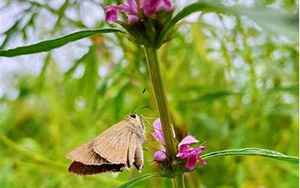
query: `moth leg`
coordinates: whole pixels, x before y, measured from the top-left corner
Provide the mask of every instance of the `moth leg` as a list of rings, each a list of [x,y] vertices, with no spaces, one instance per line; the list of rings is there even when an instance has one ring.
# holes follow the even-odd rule
[[[135,167],[139,170],[141,170],[143,168],[144,164],[143,149],[141,144],[137,144],[135,152],[134,163]]]

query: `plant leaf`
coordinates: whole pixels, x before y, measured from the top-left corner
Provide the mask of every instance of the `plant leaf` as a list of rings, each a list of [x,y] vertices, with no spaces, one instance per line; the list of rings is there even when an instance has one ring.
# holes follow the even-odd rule
[[[91,29],[78,31],[70,34],[53,39],[42,41],[35,44],[24,46],[19,47],[12,49],[4,50],[0,50],[0,56],[9,57],[36,53],[48,51],[62,46],[74,41],[78,40],[95,35],[95,34],[106,33],[121,32],[123,31],[116,29],[108,28],[106,29]]]
[[[290,38],[291,39],[296,40],[298,35],[298,16],[277,10],[268,8],[260,7],[250,7],[240,6],[236,6],[231,8],[231,10],[235,15],[240,16],[246,16],[253,20],[262,28],[269,32],[270,32],[286,36]]]
[[[209,12],[226,14],[238,16],[246,16],[252,19],[262,27],[270,31],[289,36],[292,40],[297,38],[297,33],[298,23],[297,16],[285,13],[277,10],[273,10],[269,8],[259,7],[232,6],[227,6],[223,4],[216,2],[200,1],[202,2],[197,2],[189,5],[184,8],[175,15],[173,19],[168,22],[162,31],[158,39],[160,43],[163,41],[167,34],[175,25],[177,23],[184,18],[194,13],[199,12]]]
[[[224,98],[229,96],[236,95],[240,95],[241,93],[234,92],[227,90],[220,90],[218,91],[210,92],[200,96],[195,97],[195,98],[184,100],[180,101],[183,103],[187,103],[204,102],[213,102],[215,100]]]
[[[213,12],[220,13],[224,13],[223,7],[221,7],[215,3],[210,3],[203,1],[201,2],[199,2],[191,4],[187,6],[180,11],[166,24],[158,38],[158,42],[160,42],[164,41],[164,38],[168,32],[168,30],[169,32],[174,25],[175,27],[175,24],[184,18],[192,14],[193,13],[200,11]]]
[[[256,148],[243,148],[239,149],[230,149],[218,151],[207,153],[203,155],[202,156],[203,159],[208,159],[216,157],[233,156],[259,156],[271,158],[279,160],[287,161],[289,162],[298,164],[299,163],[299,159],[297,157],[293,156],[286,155],[276,151],[266,149]]]
[[[149,174],[145,174],[136,178],[134,178],[125,183],[118,187],[119,188],[127,188],[131,187],[135,184],[148,179],[155,177],[159,177],[159,175],[158,174],[148,173]]]

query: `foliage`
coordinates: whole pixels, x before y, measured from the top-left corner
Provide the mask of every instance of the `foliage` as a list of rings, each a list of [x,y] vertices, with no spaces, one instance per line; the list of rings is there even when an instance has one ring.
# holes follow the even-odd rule
[[[298,187],[298,170],[295,164],[256,157],[241,157],[240,155],[259,155],[289,159],[297,162],[296,158],[264,150],[247,147],[266,148],[294,156],[298,154],[298,71],[298,43],[293,40],[296,32],[289,22],[271,18],[264,11],[253,14],[253,9],[241,9],[228,15],[226,11],[237,10],[222,4],[217,5],[209,1],[203,1],[188,9],[190,6],[175,14],[169,25],[172,32],[179,27],[179,32],[172,33],[172,40],[161,47],[159,55],[161,69],[172,113],[178,129],[188,131],[204,142],[209,151],[202,156],[207,158],[209,164],[186,176],[188,187]],[[86,49],[66,71],[62,71],[56,61],[56,53],[52,51],[47,52],[44,63],[39,75],[28,75],[15,79],[18,96],[12,99],[7,94],[0,96],[0,187],[95,187],[100,185],[107,187],[127,187],[148,178],[148,183],[139,183],[137,187],[170,186],[165,178],[154,178],[152,172],[157,170],[152,160],[152,152],[157,149],[149,133],[145,150],[146,165],[142,174],[132,170],[116,175],[106,174],[89,177],[80,177],[67,173],[68,162],[63,156],[72,148],[92,138],[131,112],[136,112],[145,116],[148,134],[151,130],[151,123],[157,116],[147,75],[145,60],[141,49],[135,46],[119,32],[108,35],[95,35],[89,39],[89,46],[79,47]],[[70,18],[64,12],[70,8],[80,9],[82,2],[67,0],[57,8],[31,1],[25,2],[30,5],[23,13],[29,17],[21,16],[3,35],[4,39],[0,56],[11,56],[46,51],[63,45],[71,41],[61,37],[63,42],[52,46],[47,41],[50,37],[42,37],[44,49],[38,44],[25,53],[21,48],[7,50],[14,35],[23,36],[24,43],[31,27],[40,32],[43,25],[39,25],[34,21],[42,10],[57,16],[54,27],[47,32],[49,36],[66,36],[65,27],[71,27],[73,32],[87,27],[83,20]],[[191,23],[187,20],[178,21],[192,12],[205,9],[210,13],[201,14],[197,21]],[[281,11],[296,12],[296,1],[283,1],[280,7]],[[268,22],[267,31],[257,26],[259,21]],[[108,28],[100,19],[93,28]],[[236,157],[208,158],[214,155],[239,155]],[[264,6],[279,3],[276,1],[265,1]],[[88,2],[100,9],[99,4],[92,0]],[[274,28],[274,23],[289,25]],[[243,148],[247,149],[224,150],[228,148]],[[7,1],[4,6],[8,6],[14,2]],[[59,52],[71,46],[56,49]],[[261,14],[267,15],[261,20]],[[104,1],[110,3],[116,1]]]

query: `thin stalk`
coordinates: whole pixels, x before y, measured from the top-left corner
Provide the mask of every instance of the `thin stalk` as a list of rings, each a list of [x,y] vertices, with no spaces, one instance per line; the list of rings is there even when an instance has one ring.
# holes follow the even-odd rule
[[[167,153],[169,158],[173,159],[176,154],[176,145],[173,126],[171,125],[170,116],[167,105],[166,95],[165,94],[161,77],[160,72],[160,70],[158,62],[157,53],[155,48],[149,48],[145,47],[145,52],[148,70],[150,77],[156,101],[157,106],[159,111],[161,123],[162,125],[162,132],[163,130],[165,140]]]
[[[156,102],[159,112],[162,126],[162,130],[164,134],[164,137],[166,145],[165,146],[167,151],[167,155],[172,163],[172,161],[175,158],[177,150],[176,147],[176,140],[174,132],[174,129],[171,123],[170,116],[170,114],[168,110],[167,101],[162,81],[160,73],[160,70],[157,55],[157,50],[154,48],[144,47],[147,64],[148,70],[149,73]],[[173,188],[185,188],[184,179],[184,175],[182,174],[177,176],[172,180]]]
[[[173,188],[185,188],[184,175],[182,174],[177,176],[172,180],[172,182]]]

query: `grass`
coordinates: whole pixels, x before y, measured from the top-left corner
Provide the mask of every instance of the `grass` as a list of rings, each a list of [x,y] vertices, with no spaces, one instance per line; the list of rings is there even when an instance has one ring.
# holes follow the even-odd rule
[[[39,187],[116,187],[134,177],[157,170],[153,162],[152,153],[156,145],[151,136],[151,123],[158,116],[148,80],[142,49],[137,48],[128,40],[116,34],[107,37],[95,36],[87,50],[87,54],[64,74],[57,65],[54,53],[50,53],[42,71],[38,76],[27,75],[16,80],[19,93],[18,98],[10,99],[4,96],[0,98],[0,188]],[[191,133],[207,146],[207,152],[231,148],[256,147],[270,149],[294,156],[299,155],[298,144],[298,109],[299,71],[297,42],[279,40],[279,36],[258,29],[243,19],[237,19],[233,28],[221,28],[207,22],[202,16],[197,23],[189,24],[182,21],[180,32],[176,33],[173,40],[162,47],[159,53],[160,65],[170,107],[177,129]],[[88,177],[76,176],[67,172],[67,168],[70,163],[64,156],[73,148],[93,138],[110,126],[132,112],[136,112],[145,116],[147,136],[145,155],[145,167],[142,174],[134,170],[118,174],[106,174]],[[210,160],[207,165],[186,176],[187,187],[245,188],[250,187],[298,187],[299,176],[297,166],[288,163],[256,157],[233,157]],[[136,187],[150,188],[154,186],[169,187],[169,183],[162,177],[146,183],[139,183]],[[121,58],[115,58],[111,53],[121,50]],[[219,22],[224,24],[228,16],[219,16]],[[108,73],[99,75],[99,69]],[[78,75],[80,69],[85,71]]]

